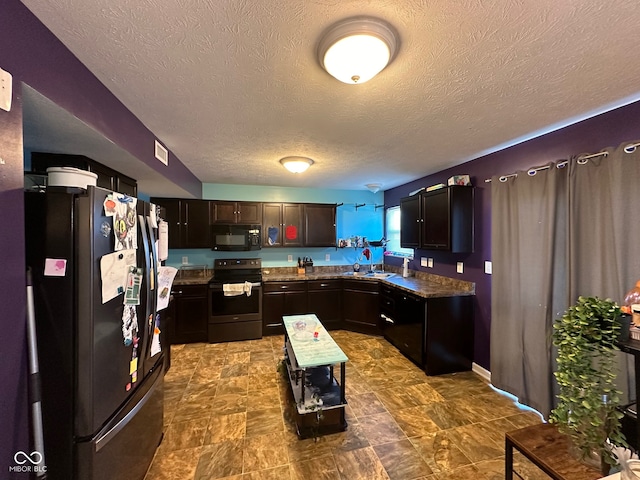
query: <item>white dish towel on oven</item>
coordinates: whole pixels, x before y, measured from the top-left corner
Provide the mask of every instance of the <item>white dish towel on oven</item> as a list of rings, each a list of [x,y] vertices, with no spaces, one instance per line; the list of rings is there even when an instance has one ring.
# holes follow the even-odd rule
[[[224,296],[235,296],[245,294],[249,297],[251,294],[252,286],[251,282],[246,281],[243,283],[227,284],[223,284],[223,292]]]

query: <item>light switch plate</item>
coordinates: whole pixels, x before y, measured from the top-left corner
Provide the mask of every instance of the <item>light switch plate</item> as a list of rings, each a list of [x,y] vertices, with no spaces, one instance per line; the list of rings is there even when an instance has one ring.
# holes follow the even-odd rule
[[[434,262],[433,258],[428,258],[427,260],[427,264],[428,268],[433,268],[434,264]]]
[[[484,270],[486,274],[492,274],[492,262],[490,261],[485,261],[485,268]]]
[[[423,267],[427,267],[428,265],[428,259],[425,257],[421,257],[420,264]]]
[[[457,262],[456,270],[459,274],[463,273],[464,267],[463,262]]]
[[[0,108],[6,111],[10,111],[11,107],[12,95],[12,75],[0,68]]]

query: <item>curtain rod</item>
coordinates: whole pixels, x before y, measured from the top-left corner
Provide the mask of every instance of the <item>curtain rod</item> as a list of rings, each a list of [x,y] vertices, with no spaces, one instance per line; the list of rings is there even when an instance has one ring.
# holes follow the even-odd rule
[[[602,156],[607,158],[608,152],[606,151],[596,153],[592,154],[582,155],[577,158],[577,163],[581,165],[586,164],[589,159]],[[533,167],[527,170],[527,174],[530,176],[534,176],[539,171],[547,170],[551,167],[549,165],[538,167]],[[635,143],[630,143],[623,148],[626,153],[633,153],[640,145],[640,141]],[[517,173],[510,174],[499,177],[499,181],[504,183],[510,178],[519,176]],[[569,160],[561,160],[556,163],[556,168],[563,168],[568,164]],[[491,183],[492,179],[490,178],[484,180],[485,183]]]

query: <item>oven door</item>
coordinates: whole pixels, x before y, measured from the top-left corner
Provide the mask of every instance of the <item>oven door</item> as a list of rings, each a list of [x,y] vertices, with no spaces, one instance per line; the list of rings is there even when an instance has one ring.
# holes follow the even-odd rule
[[[248,296],[244,293],[232,296],[225,296],[223,290],[223,283],[219,282],[211,282],[209,285],[209,319],[210,323],[227,323],[262,320],[262,292],[261,283],[258,282],[252,283],[251,295]]]

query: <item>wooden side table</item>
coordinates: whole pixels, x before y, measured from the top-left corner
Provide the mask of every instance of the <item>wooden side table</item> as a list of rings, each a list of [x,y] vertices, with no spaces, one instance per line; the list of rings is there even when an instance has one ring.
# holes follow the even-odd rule
[[[640,340],[628,338],[626,340],[618,342],[618,347],[624,352],[634,356],[635,376],[635,396],[637,404],[640,404]],[[636,434],[635,439],[635,444],[631,444],[631,446],[636,452],[640,452],[640,421],[638,421],[637,416],[632,416],[625,412],[625,416],[630,419],[632,424],[635,423]]]
[[[540,424],[505,433],[505,480],[513,480],[513,452],[514,448],[523,454],[526,458],[552,478],[556,480],[594,480],[602,478],[602,474],[598,470],[588,466],[573,457],[569,451],[569,437],[559,432],[556,425],[548,424]]]

